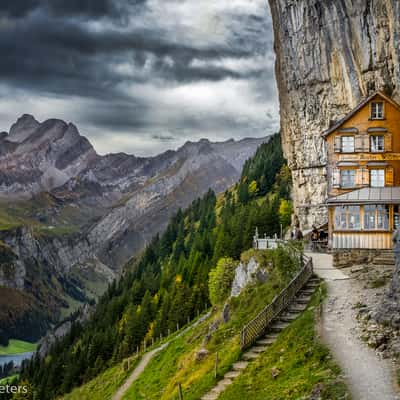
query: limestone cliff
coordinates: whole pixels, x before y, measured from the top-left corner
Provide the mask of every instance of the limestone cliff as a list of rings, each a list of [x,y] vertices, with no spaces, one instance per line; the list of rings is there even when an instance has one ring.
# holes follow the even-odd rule
[[[400,31],[400,1],[394,0],[269,0],[274,25],[276,60],[276,71],[280,98],[281,116],[281,127],[284,151],[293,175],[295,205],[303,227],[308,227],[314,222],[321,223],[326,221],[326,209],[320,205],[326,199],[326,153],[320,133],[351,110],[361,99],[377,89],[383,90],[396,100],[400,102],[400,49],[399,45]]]

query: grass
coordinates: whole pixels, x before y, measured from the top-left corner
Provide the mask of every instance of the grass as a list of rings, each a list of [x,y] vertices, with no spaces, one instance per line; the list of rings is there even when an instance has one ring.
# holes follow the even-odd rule
[[[0,356],[3,355],[19,354],[21,353],[32,352],[36,350],[37,346],[37,344],[33,343],[31,343],[19,340],[16,340],[10,339],[8,347],[0,346]]]
[[[281,334],[276,342],[254,362],[249,365],[242,375],[237,378],[231,386],[220,396],[220,400],[234,400],[242,398],[250,398],[254,400],[293,400],[308,399],[314,389],[319,388],[321,400],[337,400],[350,398],[346,387],[341,377],[339,368],[332,360],[328,349],[320,343],[315,330],[316,321],[315,312],[316,307],[321,303],[324,292],[320,291],[314,298],[310,307]],[[279,372],[274,379],[272,369]]]
[[[197,400],[205,393],[215,385],[214,371],[216,354],[218,352],[219,363],[218,376],[222,377],[240,357],[240,333],[242,326],[258,313],[265,305],[272,301],[273,297],[284,287],[291,277],[277,267],[270,272],[270,280],[264,284],[251,286],[246,289],[239,297],[231,299],[230,306],[230,313],[231,317],[228,323],[220,323],[218,329],[214,332],[210,341],[205,346],[203,340],[207,333],[210,323],[220,321],[221,315],[221,307],[216,310],[210,320],[200,325],[185,335],[175,340],[162,352],[157,355],[149,364],[138,380],[131,387],[123,399],[148,400],[165,400],[178,398],[178,383],[182,384],[185,400]],[[270,265],[279,263],[282,254],[276,251],[263,252],[264,262],[269,258]],[[196,361],[196,352],[203,347],[207,348],[208,354],[202,361]]]
[[[20,377],[18,376],[20,375],[16,374],[2,379],[0,379],[0,386],[10,384],[15,381]]]
[[[347,389],[341,378],[339,368],[332,360],[328,350],[319,342],[315,329],[316,322],[315,309],[321,303],[324,294],[321,290],[314,298],[309,309],[305,312],[285,331],[281,334],[279,340],[255,362],[251,364],[241,377],[220,396],[222,400],[252,399],[259,400],[292,400],[308,399],[314,388],[319,387],[321,391],[321,400],[332,400],[349,399]],[[131,387],[123,399],[148,400],[165,399],[178,399],[178,382],[182,384],[184,400],[197,400],[215,385],[214,377],[215,355],[218,350],[219,360],[218,378],[221,378],[240,357],[239,334],[243,321],[249,319],[250,310],[257,311],[259,304],[271,300],[275,291],[269,287],[269,294],[265,284],[251,289],[237,300],[237,304],[233,304],[233,314],[230,322],[220,326],[207,346],[210,355],[200,362],[195,359],[196,351],[201,347],[209,322],[202,325],[171,343],[169,347],[155,357],[149,364],[138,380]],[[273,380],[271,371],[275,366],[280,372],[277,378]]]
[[[230,319],[226,324],[221,321],[221,306],[216,308],[209,318],[181,336],[172,337],[169,345],[152,359],[140,376],[132,385],[124,396],[124,400],[178,400],[178,383],[182,384],[184,400],[198,400],[217,383],[214,376],[215,358],[218,352],[218,379],[231,369],[232,364],[240,359],[240,333],[242,326],[260,311],[286,284],[291,277],[278,268],[272,268],[268,282],[248,287],[241,295],[230,300]],[[314,388],[318,387],[321,391],[321,400],[332,400],[349,399],[346,388],[340,376],[340,371],[331,358],[328,350],[319,343],[315,330],[316,321],[315,310],[322,300],[324,295],[322,289],[313,299],[310,308],[305,312],[286,330],[281,334],[278,341],[243,373],[220,398],[224,400],[250,399],[261,400],[295,400],[308,399]],[[102,393],[104,399],[108,399],[112,391],[116,391],[124,380],[117,378],[121,384],[110,383],[114,378],[111,369],[65,398],[63,400],[97,399],[97,393]],[[211,324],[219,324],[207,344],[204,340]],[[197,351],[204,348],[209,352],[202,360],[196,360]],[[279,260],[279,253],[271,253],[273,265]],[[275,367],[280,371],[276,379],[272,378],[271,370]],[[108,393],[101,389],[110,387]]]
[[[127,378],[139,361],[135,360],[131,362],[129,370],[124,368],[124,362],[121,363],[107,370],[88,383],[80,387],[75,389],[70,393],[66,395],[61,399],[66,400],[110,400],[114,394]]]

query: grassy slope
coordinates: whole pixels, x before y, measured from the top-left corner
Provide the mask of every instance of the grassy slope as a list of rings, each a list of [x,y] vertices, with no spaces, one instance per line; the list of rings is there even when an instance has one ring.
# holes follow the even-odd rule
[[[321,388],[321,400],[332,400],[349,399],[346,387],[340,377],[340,370],[332,360],[327,348],[320,343],[315,330],[316,320],[316,307],[320,304],[323,297],[322,289],[314,297],[310,307],[287,329],[282,333],[274,344],[253,363],[243,373],[220,397],[221,400],[235,400],[241,398],[250,398],[254,400],[288,400],[307,399],[314,388],[319,384]],[[280,371],[278,376],[274,379],[272,375],[272,368],[276,368]]]
[[[0,385],[4,385],[11,384],[17,379],[18,379],[19,375],[17,374],[1,379],[0,380]]]
[[[247,398],[267,400],[285,400],[306,398],[319,382],[324,386],[322,399],[331,400],[348,399],[346,387],[339,377],[340,371],[330,358],[328,350],[318,342],[315,332],[314,308],[323,298],[320,292],[314,299],[311,307],[287,330],[282,334],[278,342],[256,362],[222,395],[221,399],[234,400]],[[195,362],[195,353],[200,348],[207,326],[200,327],[193,333],[179,339],[152,361],[141,376],[130,389],[124,399],[155,399],[177,399],[177,383],[182,383],[185,400],[197,400],[215,384],[214,373],[215,354],[218,350],[219,360],[219,378],[230,369],[230,365],[238,359],[240,354],[237,322],[243,319],[239,316],[218,331],[208,347],[210,354],[206,359],[200,362]],[[245,307],[237,311],[254,310],[254,303],[247,298]],[[277,379],[272,379],[271,370],[274,366],[282,370]],[[265,293],[252,294],[251,298],[263,299]]]
[[[10,344],[6,347],[0,346],[0,356],[3,355],[17,354],[35,351],[37,347],[37,344],[22,341],[18,340],[10,340],[9,343]]]
[[[174,339],[166,349],[154,357],[136,382],[131,387],[123,399],[148,400],[162,400],[178,398],[177,386],[178,382],[182,384],[185,400],[197,400],[215,384],[214,372],[215,358],[217,351],[219,358],[218,374],[221,378],[240,357],[239,335],[242,326],[272,300],[285,284],[281,277],[272,273],[267,283],[248,288],[238,298],[232,299],[230,307],[231,319],[227,324],[221,324],[205,347],[209,352],[208,356],[201,361],[196,361],[196,352],[203,347],[203,342],[212,321],[219,319],[222,310],[216,310],[210,318],[182,336]],[[322,292],[314,298],[311,308],[306,312],[287,330],[282,334],[278,342],[253,365],[246,372],[224,395],[223,399],[228,400],[242,398],[267,399],[299,399],[309,394],[317,383],[323,383],[325,392],[323,399],[342,399],[347,390],[339,378],[339,370],[331,360],[327,349],[319,343],[315,333],[314,307],[321,302]],[[104,374],[75,391],[63,399],[67,400],[84,399],[98,399],[95,394],[88,397],[90,393],[102,393],[104,400],[111,398],[112,391],[105,389],[113,387],[115,393],[118,386],[114,384],[114,380],[122,381],[118,375],[116,380],[111,369]],[[274,381],[271,376],[271,368],[276,367],[283,371]]]
[[[124,363],[119,364],[107,370],[84,386],[74,389],[71,393],[62,398],[65,400],[102,400],[111,399],[113,394],[114,394],[127,378],[137,364],[137,361],[132,361],[129,371],[124,369]]]

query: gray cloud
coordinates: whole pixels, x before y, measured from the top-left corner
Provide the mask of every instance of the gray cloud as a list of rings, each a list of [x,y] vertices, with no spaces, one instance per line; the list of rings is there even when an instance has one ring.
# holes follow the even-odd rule
[[[207,0],[200,2],[193,0],[84,0],[15,0],[0,2],[0,51],[2,55],[0,66],[0,98],[2,105],[0,130],[4,129],[23,112],[33,113],[40,119],[58,117],[75,122],[92,141],[100,152],[126,150],[141,154],[160,151],[189,139],[208,137],[215,139],[265,135],[278,129],[278,110],[273,68],[272,28],[265,0]]]

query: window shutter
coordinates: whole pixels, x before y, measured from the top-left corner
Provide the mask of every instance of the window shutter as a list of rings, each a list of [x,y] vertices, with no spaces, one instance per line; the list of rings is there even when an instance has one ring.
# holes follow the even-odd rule
[[[385,185],[388,186],[393,186],[394,184],[394,171],[393,167],[390,166],[386,168],[385,175]]]
[[[362,168],[361,172],[362,176],[362,186],[369,186],[370,182],[369,170],[366,168]]]
[[[341,136],[335,136],[334,139],[334,152],[341,152]]]
[[[355,138],[355,152],[363,152],[364,150],[364,135],[356,135]]]
[[[332,187],[335,188],[340,188],[340,170],[338,168],[334,168],[332,171]]]
[[[392,134],[390,133],[386,133],[385,136],[384,143],[385,149],[384,147],[385,152],[391,152],[392,150]]]
[[[367,152],[366,153],[370,152],[370,136],[368,134],[364,134],[363,136],[362,134],[363,142],[363,152]]]
[[[356,170],[355,181],[355,185],[358,186],[362,186],[363,184],[363,171],[362,169],[358,169]]]

